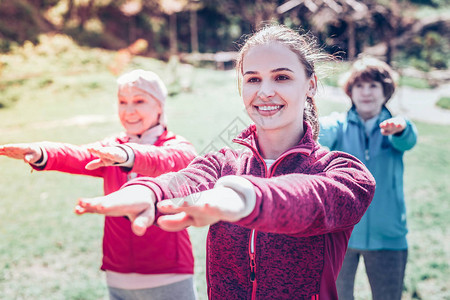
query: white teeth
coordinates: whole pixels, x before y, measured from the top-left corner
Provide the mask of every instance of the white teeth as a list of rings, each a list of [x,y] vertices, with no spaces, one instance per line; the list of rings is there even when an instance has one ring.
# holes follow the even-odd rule
[[[278,105],[276,106],[258,106],[258,109],[264,111],[270,111],[277,110],[282,106]]]

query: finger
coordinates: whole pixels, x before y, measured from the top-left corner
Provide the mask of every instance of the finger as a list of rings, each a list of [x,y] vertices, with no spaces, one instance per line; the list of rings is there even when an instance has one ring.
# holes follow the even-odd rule
[[[149,207],[149,208],[135,218],[135,219],[132,223],[132,230],[136,235],[140,236],[144,235],[146,231],[149,226],[153,225],[154,221],[155,214],[154,209],[153,207]]]
[[[76,214],[81,215],[87,213],[86,209],[80,206],[81,205],[76,205],[74,211]]]
[[[90,198],[78,198],[78,205],[84,209],[82,213],[96,213],[111,216],[128,216],[130,220],[134,220],[139,215],[151,206],[154,210],[155,197],[153,192],[148,188],[141,185],[131,185],[105,196]]]
[[[25,162],[30,163],[34,162],[34,161],[33,157],[34,158],[32,154],[26,154],[24,157]]]
[[[79,198],[78,200],[78,204],[76,207],[76,211],[80,212],[81,214],[88,213],[93,213],[106,214],[107,212],[107,208],[102,204],[105,200],[106,196],[100,196],[102,197],[90,198]]]
[[[184,203],[182,198],[174,198],[172,199],[164,200],[157,203],[157,207],[159,212],[166,214],[171,214],[178,213],[182,211],[182,208],[179,206]]]
[[[90,153],[100,157],[106,157],[108,156],[108,152],[102,151],[102,148],[88,148],[88,150]]]
[[[382,128],[390,127],[394,124],[391,122],[383,121],[385,122],[380,123],[379,127],[380,126]]]
[[[87,148],[88,152],[89,152],[93,154],[95,154],[99,151],[97,149],[99,148],[93,147],[89,147]]]
[[[104,162],[100,159],[96,159],[86,164],[85,169],[89,170],[93,170],[98,168],[106,166]]]
[[[106,148],[102,146],[91,146],[86,149],[91,153],[102,153],[103,148]]]
[[[6,145],[3,147],[3,151],[2,149],[1,154],[7,156],[11,158],[19,159],[23,159],[25,154],[26,154],[32,151],[28,148],[21,147],[17,147],[13,145]]]
[[[193,225],[193,220],[190,216],[183,212],[172,215],[166,215],[159,217],[157,223],[163,230],[170,231],[179,231],[184,229],[192,225]]]
[[[31,153],[29,154],[25,154],[24,159],[25,162],[29,163],[33,163],[37,161],[41,158],[41,155],[37,155],[36,153]]]

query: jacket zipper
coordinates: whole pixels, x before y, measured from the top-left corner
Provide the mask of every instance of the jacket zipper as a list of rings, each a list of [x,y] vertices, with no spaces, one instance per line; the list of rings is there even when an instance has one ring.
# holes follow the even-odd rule
[[[252,229],[250,234],[249,243],[250,270],[250,281],[252,284],[252,290],[251,299],[256,300],[257,283],[256,276],[256,248],[255,250],[257,233],[256,229]],[[255,156],[263,163],[265,171],[265,178],[269,178],[272,177],[278,164],[287,156],[292,153],[299,153],[304,154],[308,157],[308,153],[303,152],[298,149],[288,151],[278,158],[276,162],[273,165],[272,164],[270,174],[266,163],[259,153],[251,146],[245,143],[238,140],[235,140],[236,143],[243,145],[251,149]],[[315,300],[314,298],[311,299]],[[318,294],[317,297],[318,300]]]
[[[364,155],[365,160],[364,164],[366,164],[368,163],[370,159],[369,144],[369,137],[366,132],[365,134],[365,145]],[[367,249],[369,245],[370,228],[369,223],[370,225],[370,221],[369,218],[370,214],[367,214],[367,226],[366,245]]]
[[[209,270],[210,268],[208,264],[206,264],[206,273],[207,289],[208,299],[211,300],[212,298],[212,288],[210,284],[211,280],[210,279],[210,272]],[[206,251],[206,260],[209,260],[209,248],[207,244]],[[209,236],[209,233],[208,234]]]
[[[365,136],[365,149],[364,153],[365,157],[365,160],[368,161],[370,160],[369,149],[369,138],[366,133]]]
[[[249,243],[249,247],[250,267],[250,282],[252,282],[252,290],[251,299],[254,300],[256,299],[257,282],[256,277],[256,256],[255,249],[256,237],[257,233],[255,229],[252,229],[251,231]]]
[[[275,163],[271,166],[271,171],[269,176],[265,176],[268,178],[273,177],[273,175],[275,171],[276,168],[283,159],[287,156],[294,153],[298,153],[303,154],[307,156],[308,154],[301,151],[298,150],[300,149],[294,149],[296,150],[291,150],[285,153],[277,159]],[[267,170],[267,167],[266,168]]]

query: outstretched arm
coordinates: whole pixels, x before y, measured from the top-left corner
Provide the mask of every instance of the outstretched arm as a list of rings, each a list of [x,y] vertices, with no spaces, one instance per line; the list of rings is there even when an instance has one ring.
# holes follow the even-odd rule
[[[236,221],[248,215],[253,211],[255,203],[255,197],[253,185],[247,180],[238,176],[226,176],[219,179],[220,160],[224,159],[223,155],[218,154],[215,156],[209,155],[205,157],[199,157],[185,170],[160,176],[156,179],[141,177],[127,183],[121,190],[127,190],[131,187],[138,186],[145,191],[151,191],[152,196],[158,204],[158,224],[167,231],[177,231],[189,226],[203,226],[216,223],[220,220],[229,221]],[[96,213],[110,215],[127,215],[132,219],[144,212],[147,207],[141,207],[142,203],[149,200],[141,195],[123,194],[117,192],[107,196],[91,199],[80,199],[76,212],[80,214],[85,213]],[[146,223],[152,226],[153,220]],[[174,215],[160,215],[162,213]],[[114,200],[110,201],[113,196]],[[166,201],[163,199],[171,199]]]
[[[254,210],[256,202],[256,197],[253,186],[249,181],[239,176],[225,176],[218,180],[213,189],[208,190],[201,192],[192,194],[186,197],[164,200],[157,204],[159,212],[171,215],[164,215],[158,218],[157,222],[160,227],[167,231],[177,231],[190,226],[200,227],[214,224],[221,221],[235,222],[247,216]]]
[[[379,125],[382,135],[388,136],[389,135],[398,134],[402,132],[406,127],[406,122],[404,118],[402,117],[393,117],[395,118],[391,118],[384,121]]]
[[[87,170],[93,170],[101,167],[116,166],[127,167],[133,172],[146,176],[156,177],[165,173],[177,171],[187,166],[196,155],[194,147],[190,144],[188,142],[165,146],[159,146],[140,144],[129,143],[116,146],[104,146],[98,145],[87,148],[90,153],[98,157],[90,162],[85,166]]]
[[[132,223],[132,229],[135,234],[141,236],[145,233],[146,229],[154,223],[155,217],[155,208],[156,198],[151,189],[141,185],[131,185],[105,196],[93,198],[81,198],[78,200],[78,204],[75,208],[75,213],[81,215],[87,213],[93,213],[102,214],[110,216],[127,216]]]
[[[406,151],[412,149],[415,145],[417,141],[417,130],[414,124],[409,120],[401,116],[396,116],[398,117],[391,118],[384,121],[379,125],[382,134],[389,137],[389,139],[395,148],[400,151]]]
[[[96,146],[98,147],[93,146],[86,149],[90,152],[90,153],[98,157],[98,158],[89,162],[85,167],[88,170],[93,170],[101,167],[114,166],[112,165],[122,164],[128,161],[130,158],[127,152],[122,147],[118,146]],[[133,156],[133,161],[130,162],[130,168],[133,166],[134,158]]]
[[[171,141],[171,143],[159,146],[130,143],[125,144],[124,147],[129,147],[126,149],[131,149],[135,157],[131,171],[146,176],[156,177],[169,172],[176,172],[186,167],[197,155],[194,148],[190,143],[186,142]]]
[[[210,225],[222,221],[234,222],[248,215],[254,209],[254,199],[253,203],[242,194],[219,184],[215,188],[201,192],[195,193],[182,198],[175,198],[159,202],[157,207],[160,213],[169,214],[158,217],[157,224],[163,229],[169,231],[178,231],[190,226],[200,227]],[[106,196],[87,199],[79,199],[78,204],[75,209],[76,214],[94,213],[112,216],[126,216],[132,221],[132,229],[134,233],[141,236],[145,233],[147,227],[153,225],[155,218],[155,207],[156,197],[152,190],[142,185],[137,184],[124,187],[120,190]]]
[[[0,155],[1,155],[16,159],[23,159],[27,163],[31,163],[31,164],[35,163],[41,159],[43,154],[41,148],[35,143],[19,143],[17,144],[8,144],[0,146]]]

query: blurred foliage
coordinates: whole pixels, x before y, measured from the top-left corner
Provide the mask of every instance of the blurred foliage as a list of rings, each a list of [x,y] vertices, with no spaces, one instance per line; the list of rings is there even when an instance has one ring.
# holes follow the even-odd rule
[[[444,97],[440,98],[437,102],[436,105],[444,109],[450,110],[450,97]]]
[[[442,34],[438,31],[430,30],[421,35],[414,36],[406,45],[399,45],[398,60],[403,61],[411,66],[423,71],[429,71],[432,69],[448,69],[450,65],[450,38],[448,35]]]
[[[399,85],[402,86],[407,86],[412,87],[418,89],[428,89],[432,88],[427,80],[423,78],[414,77],[406,76],[401,76],[399,80]]]
[[[42,34],[37,37],[38,43],[34,44],[27,40],[22,46],[16,44],[12,46],[8,55],[0,55],[0,73],[1,77],[0,84],[0,108],[11,106],[20,99],[35,99],[39,94],[45,90],[51,90],[55,88],[53,75],[59,73],[64,70],[66,76],[82,74],[86,77],[92,74],[98,74],[102,72],[109,72],[107,67],[114,59],[114,52],[97,48],[87,51],[76,43],[72,38],[62,34]],[[73,84],[80,84],[77,97],[79,97],[91,92],[91,89],[86,90],[85,83],[81,81]],[[22,95],[17,94],[18,88],[22,90]],[[47,97],[52,97],[51,91]],[[103,87],[103,82],[99,87]]]
[[[16,1],[0,1],[0,53],[8,53],[17,45],[22,45],[28,41],[34,44],[39,43],[39,34],[53,32],[66,34],[76,41],[79,45],[116,50],[123,49],[139,39],[145,39],[149,45],[145,55],[167,60],[170,58],[169,49],[174,46],[177,52],[190,52],[197,49],[192,44],[193,35],[197,36],[198,41],[198,51],[202,53],[214,53],[220,51],[236,51],[242,35],[253,31],[265,23],[275,21],[294,28],[300,27],[315,34],[326,50],[332,53],[340,51],[344,58],[352,59],[362,52],[385,57],[388,62],[395,58],[423,70],[448,68],[450,52],[449,39],[450,21],[448,15],[450,4],[448,0],[366,0],[355,2],[340,0],[313,0],[309,1],[265,0],[247,1],[243,0],[109,0],[18,0]],[[440,25],[427,25],[417,31],[417,25],[424,18],[430,15],[430,10],[443,17]],[[415,33],[396,45],[390,45],[394,40],[411,32]],[[176,36],[176,44],[171,40],[170,36]],[[175,27],[171,27],[171,20],[175,22]],[[288,3],[295,4],[286,8]]]

